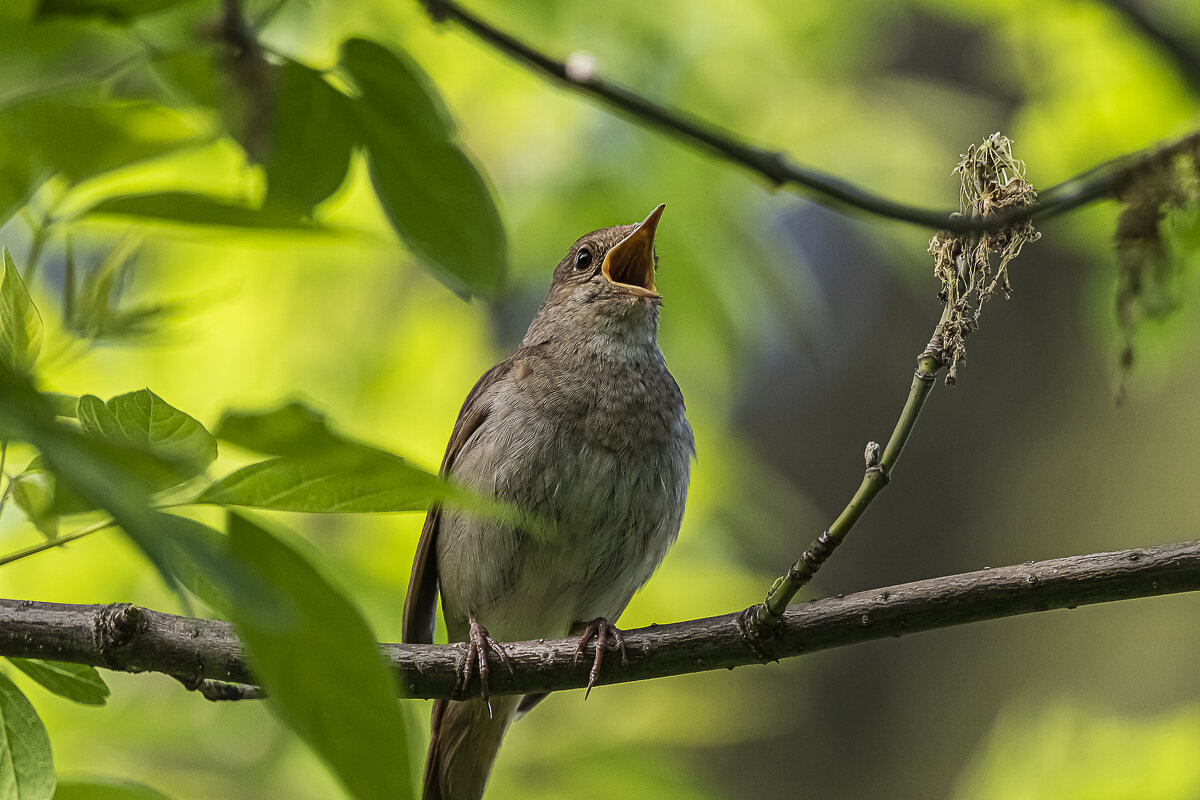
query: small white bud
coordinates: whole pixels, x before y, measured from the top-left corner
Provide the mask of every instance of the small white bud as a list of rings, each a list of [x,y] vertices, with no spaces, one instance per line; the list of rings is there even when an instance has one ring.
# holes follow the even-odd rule
[[[881,449],[878,443],[872,441],[867,443],[864,454],[864,458],[868,469],[879,465],[881,457]]]
[[[565,63],[567,77],[573,81],[580,82],[590,81],[596,74],[597,61],[594,55],[585,51],[575,51],[568,56]]]

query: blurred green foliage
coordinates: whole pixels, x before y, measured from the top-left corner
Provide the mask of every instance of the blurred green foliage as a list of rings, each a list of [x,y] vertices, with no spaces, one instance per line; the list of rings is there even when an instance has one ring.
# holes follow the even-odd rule
[[[410,794],[414,776],[406,719],[394,699],[398,687],[383,662],[374,636],[360,613],[333,588],[303,558],[262,527],[242,516],[232,515],[228,525],[232,554],[255,571],[260,579],[278,593],[286,605],[285,617],[266,617],[234,601],[231,612],[263,684],[271,687],[269,701],[291,728],[333,766],[353,797],[404,797]],[[297,653],[308,649],[320,655],[316,658],[297,658]]]
[[[1047,798],[1099,800],[1142,797],[1146,800],[1183,800],[1200,794],[1200,766],[1192,756],[1200,742],[1200,714],[1194,704],[1144,718],[1086,709],[1060,697],[1035,705],[1019,702],[998,718],[996,726],[973,763],[966,768],[954,796],[976,800],[1003,798],[1010,800],[1037,800]]]
[[[621,620],[625,627],[726,612],[749,605],[837,511],[857,482],[862,442],[889,429],[938,309],[921,230],[847,222],[790,195],[773,196],[737,169],[596,108],[427,18],[417,2],[245,0],[245,22],[259,31],[263,53],[243,48],[217,0],[18,0],[0,5],[0,243],[8,248],[0,291],[1,426],[12,499],[0,520],[0,556],[115,519],[127,537],[106,530],[0,567],[4,596],[82,603],[117,601],[242,619],[248,628],[292,605],[245,563],[291,570],[289,580],[339,598],[332,632],[394,640],[420,515],[304,515],[293,511],[419,509],[445,489],[432,477],[459,404],[474,380],[519,338],[560,256],[578,235],[668,206],[660,234],[663,348],[686,396],[699,452],[681,542]],[[690,676],[555,698],[511,730],[490,797],[702,797],[819,795],[863,797],[1182,797],[1195,795],[1194,599],[1182,597],[936,634],[806,658],[778,668]],[[470,7],[550,52],[590,54],[606,75],[840,176],[911,204],[954,207],[957,153],[996,129],[1011,136],[1037,187],[1195,127],[1198,106],[1180,69],[1103,2],[885,0],[570,4],[481,0]],[[936,393],[889,491],[813,587],[829,593],[1020,560],[1193,536],[1194,453],[1200,442],[1195,219],[1178,213],[1162,229],[1172,264],[1163,312],[1138,329],[1126,410],[1109,405],[1120,343],[1112,204],[1057,221],[1013,270],[1014,302],[989,314],[956,390]],[[273,704],[207,705],[163,676],[105,675],[113,692],[102,710],[60,701],[100,696],[95,676],[36,666],[0,683],[0,710],[29,729],[27,694],[48,728],[61,799],[157,797],[188,798],[339,798],[365,763],[328,741],[303,702],[338,703],[320,648],[299,648],[311,691]],[[256,504],[303,539],[252,528],[253,557],[230,557],[223,510],[190,503],[206,490],[212,502]],[[424,709],[407,702],[383,725],[396,781],[421,760]],[[330,492],[285,503],[276,488],[312,478],[315,458],[296,443],[330,446],[361,471],[324,474]],[[1200,6],[1166,0],[1144,4],[1170,30],[1200,47]],[[25,755],[34,783],[52,773],[41,745]],[[379,691],[383,669],[362,656],[349,666]],[[301,615],[287,637],[324,629],[322,620]],[[327,766],[271,715],[271,708],[329,760]],[[257,646],[265,654],[289,647],[268,628]],[[382,503],[367,476],[396,493]],[[1131,698],[1130,682],[1156,687]]]

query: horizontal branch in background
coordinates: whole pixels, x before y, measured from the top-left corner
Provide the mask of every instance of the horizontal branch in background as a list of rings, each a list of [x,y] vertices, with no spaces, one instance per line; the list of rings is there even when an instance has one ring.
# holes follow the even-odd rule
[[[1103,0],[1103,4],[1117,12],[1134,28],[1154,44],[1165,54],[1174,61],[1193,91],[1200,93],[1200,43],[1187,39],[1165,19],[1161,18],[1162,14],[1153,14],[1141,0]]]
[[[774,637],[758,644],[769,658],[778,659],[879,639],[998,618],[1111,601],[1200,590],[1200,542],[1196,541],[1056,559],[938,578],[790,606]],[[153,671],[173,675],[189,685],[209,680],[253,683],[240,641],[229,623],[175,616],[128,605],[76,605],[0,599],[0,655],[65,661],[129,672]],[[628,663],[608,659],[598,683],[609,684],[740,666],[761,661],[744,640],[737,613],[625,632]],[[577,638],[505,644],[514,671],[492,669],[488,684],[493,695],[582,688],[587,682],[590,659],[574,660]],[[382,645],[397,674],[402,690],[415,698],[453,697],[462,651],[456,645]]]
[[[558,60],[499,29],[452,0],[420,0],[435,21],[451,20],[506,56],[582,94],[592,97],[640,124],[656,128],[753,171],[777,187],[799,188],[812,193],[819,202],[858,209],[881,217],[954,232],[997,231],[1019,220],[1054,216],[1097,200],[1118,195],[1131,179],[1153,165],[1197,146],[1200,131],[1162,145],[1107,161],[1044,191],[1038,202],[1020,209],[984,218],[973,218],[948,211],[922,208],[893,201],[825,172],[793,162],[787,153],[752,145],[737,135],[687,113],[652,101],[634,90],[600,76],[589,66],[576,66],[570,61]]]

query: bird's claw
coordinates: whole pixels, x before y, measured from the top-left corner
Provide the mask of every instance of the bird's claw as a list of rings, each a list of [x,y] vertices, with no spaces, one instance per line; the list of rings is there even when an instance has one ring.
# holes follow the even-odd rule
[[[460,672],[460,687],[465,692],[473,673],[477,672],[480,679],[480,697],[487,705],[490,717],[491,713],[488,684],[489,667],[488,662],[488,651],[495,653],[511,674],[512,670],[511,664],[505,651],[489,634],[485,627],[479,624],[472,613],[469,618],[469,629],[466,653]]]
[[[600,616],[586,624],[581,635],[574,656],[574,663],[578,663],[579,659],[585,652],[588,644],[592,639],[596,640],[594,660],[589,675],[589,679],[585,693],[585,700],[599,677],[605,651],[611,637],[612,641],[620,651],[622,664],[628,664],[625,642],[621,631],[606,619]]]

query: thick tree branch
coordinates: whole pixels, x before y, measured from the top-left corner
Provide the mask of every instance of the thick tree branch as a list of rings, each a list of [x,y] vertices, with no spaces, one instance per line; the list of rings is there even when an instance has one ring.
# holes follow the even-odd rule
[[[1199,146],[1200,130],[1166,144],[1104,162],[1045,191],[1039,202],[1014,211],[985,218],[973,218],[948,211],[926,209],[890,200],[868,190],[808,166],[795,164],[787,153],[756,147],[734,134],[687,113],[656,103],[626,86],[607,80],[589,68],[581,68],[554,58],[499,29],[452,0],[420,0],[435,21],[453,20],[479,39],[508,57],[578,92],[593,98],[640,124],[660,130],[753,171],[777,187],[802,190],[824,204],[857,209],[885,218],[956,232],[997,231],[1019,220],[1053,216],[1104,198],[1116,196],[1131,178],[1155,163]]]
[[[628,663],[608,659],[598,683],[608,684],[737,666],[973,622],[1096,603],[1200,590],[1200,540],[1154,547],[1071,557],[949,576],[790,606],[774,636],[762,644],[766,652],[754,652],[748,647],[739,624],[741,613],[626,631]],[[76,605],[0,599],[0,655],[68,661],[128,672],[157,671],[178,677],[188,685],[207,680],[253,683],[240,641],[229,623],[174,616],[127,605]],[[494,668],[489,679],[492,695],[580,688],[588,682],[588,663],[574,663],[575,638],[506,644],[514,672]],[[456,646],[387,644],[382,646],[396,670],[401,689],[413,698],[454,697],[460,649]]]

